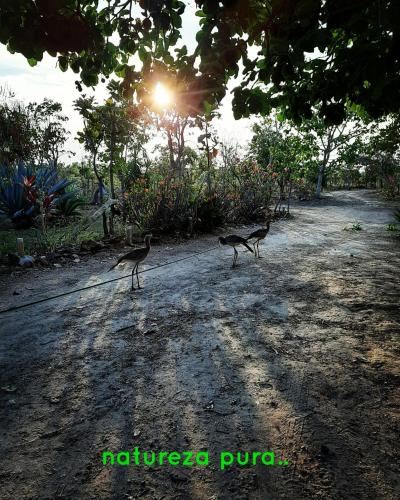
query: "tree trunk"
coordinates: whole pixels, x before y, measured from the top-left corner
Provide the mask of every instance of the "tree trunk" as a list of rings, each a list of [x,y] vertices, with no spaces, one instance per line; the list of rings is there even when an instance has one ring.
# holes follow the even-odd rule
[[[170,164],[170,175],[174,172],[175,168],[175,162],[174,157],[173,144],[171,132],[168,129],[167,133],[168,143],[169,154]]]
[[[96,152],[93,156],[93,166],[95,174],[96,177],[98,181],[99,191],[99,197],[100,205],[103,205],[103,186],[104,186],[102,177],[99,174],[96,162],[97,154]],[[107,218],[105,213],[104,211],[102,215],[103,227],[104,237],[108,237],[109,236],[109,232],[107,222]]]
[[[110,149],[110,161],[109,166],[110,188],[110,192],[112,199],[115,199],[114,175],[113,169],[114,161],[115,138],[115,127],[113,122]],[[110,234],[114,236],[114,214],[112,209],[110,212],[109,222]]]
[[[323,180],[325,169],[325,164],[321,164],[318,171],[318,175],[316,188],[315,195],[316,198],[320,198],[321,194]]]
[[[211,197],[212,190],[211,175],[211,155],[208,138],[208,124],[206,120],[205,126],[206,140],[206,144],[207,164],[207,183],[208,195],[210,199]]]
[[[127,222],[127,207],[125,193],[126,189],[126,185],[125,178],[123,174],[120,174],[119,177],[122,195],[121,205],[122,217],[123,222]]]
[[[290,181],[289,188],[287,203],[287,214],[291,213],[290,212],[290,206],[292,191],[292,181]]]

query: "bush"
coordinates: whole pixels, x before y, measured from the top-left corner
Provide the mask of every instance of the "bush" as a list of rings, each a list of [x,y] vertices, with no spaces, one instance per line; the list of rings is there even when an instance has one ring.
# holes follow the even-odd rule
[[[156,165],[144,175],[134,180],[123,195],[128,220],[143,230],[150,230],[163,233],[180,232],[188,232],[191,217],[194,230],[202,232],[207,232],[223,224],[256,220],[264,217],[271,199],[271,195],[275,181],[270,172],[264,171],[252,161],[241,161],[232,169],[213,169],[210,176],[201,164],[173,176],[164,165]]]
[[[198,204],[195,211],[194,228],[202,232],[208,232],[215,228],[220,226],[224,223],[225,219],[224,213],[223,204],[221,199],[216,197],[212,197],[208,199],[202,199]]]

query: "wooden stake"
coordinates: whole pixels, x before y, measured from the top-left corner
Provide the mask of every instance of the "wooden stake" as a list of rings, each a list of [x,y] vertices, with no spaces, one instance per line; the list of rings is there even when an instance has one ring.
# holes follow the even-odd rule
[[[23,238],[17,238],[16,241],[17,253],[19,256],[23,256],[25,254],[24,249],[24,242]]]

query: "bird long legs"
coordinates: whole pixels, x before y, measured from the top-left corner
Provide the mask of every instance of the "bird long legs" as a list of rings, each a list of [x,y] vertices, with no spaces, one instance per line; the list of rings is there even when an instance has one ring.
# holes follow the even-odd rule
[[[256,240],[253,244],[253,245],[255,257],[256,258],[260,258],[259,249],[259,245],[260,239]]]
[[[132,275],[131,273],[132,279],[131,286],[131,290],[135,290],[133,283],[133,279],[134,273],[136,267],[135,265],[132,269]]]
[[[238,253],[235,247],[233,247],[234,249],[234,255],[232,267],[233,269],[236,265],[237,257],[238,257]]]
[[[138,265],[140,264],[137,264],[133,267],[132,272],[132,286],[131,290],[135,290],[135,288],[133,284],[134,276],[135,271],[136,271],[137,285],[138,289],[141,289],[142,287],[140,285],[138,274]]]

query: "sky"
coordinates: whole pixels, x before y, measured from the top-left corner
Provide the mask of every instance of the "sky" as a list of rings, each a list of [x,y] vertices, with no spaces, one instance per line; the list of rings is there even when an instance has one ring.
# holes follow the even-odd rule
[[[64,73],[56,66],[57,59],[47,55],[34,67],[30,67],[25,58],[20,54],[12,54],[8,52],[5,46],[0,44],[0,86],[6,85],[9,90],[13,91],[17,99],[26,103],[31,102],[39,102],[46,97],[62,104],[64,114],[68,116],[67,129],[71,132],[65,149],[75,152],[75,157],[69,160],[65,155],[61,161],[80,161],[84,156],[83,148],[75,139],[77,132],[82,126],[82,121],[78,113],[73,107],[73,102],[81,95],[76,88],[74,83],[78,76],[70,70]],[[245,119],[235,121],[232,113],[231,102],[232,96],[229,92],[239,83],[232,80],[229,84],[229,90],[220,107],[221,118],[213,122],[220,139],[245,146],[251,137],[251,123],[255,120]],[[187,45],[189,50],[193,50],[195,43],[195,37],[198,27],[194,2],[189,1],[183,19],[182,43]],[[83,93],[95,96],[98,103],[107,98],[107,92],[104,85],[100,85],[93,90],[84,87]],[[192,137],[188,137],[187,144],[195,146],[196,142]],[[161,138],[155,137],[152,143],[163,142]]]

